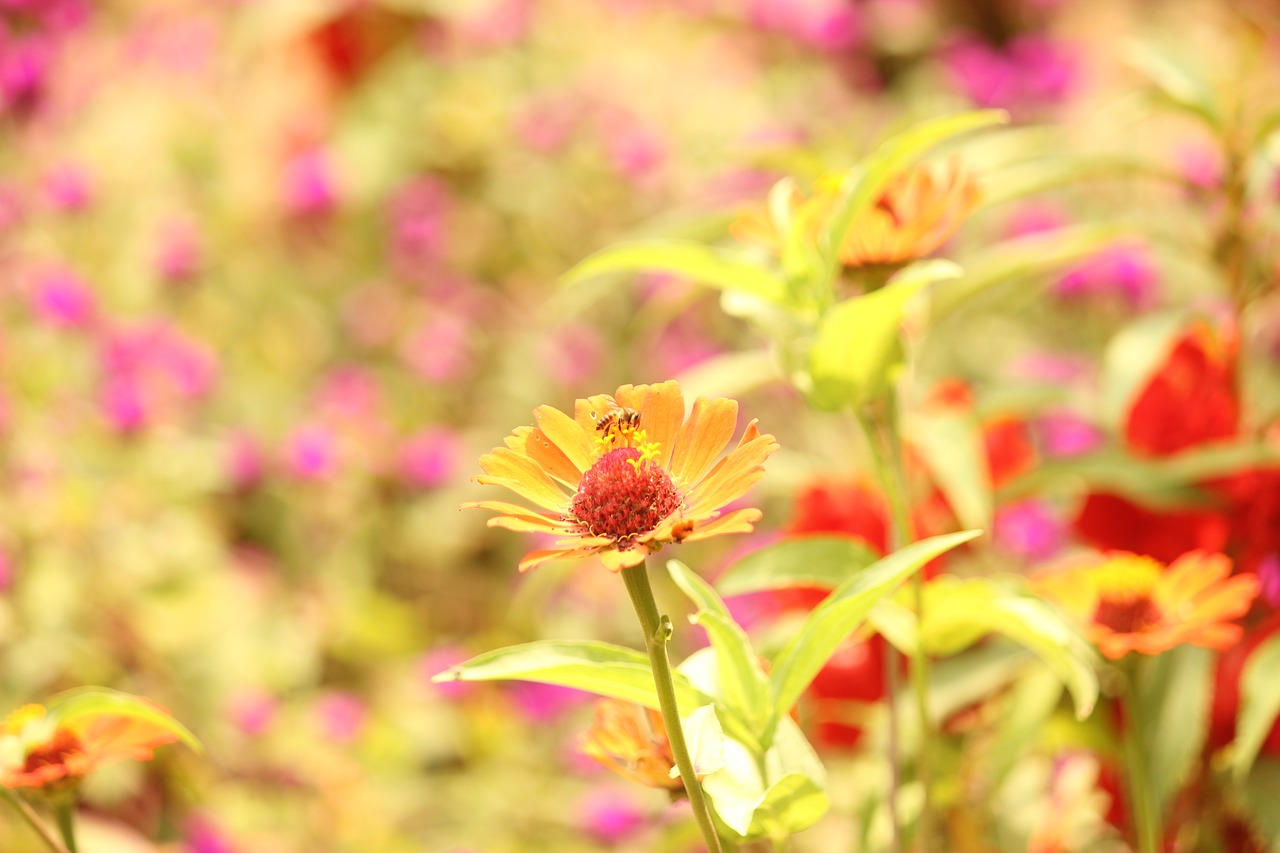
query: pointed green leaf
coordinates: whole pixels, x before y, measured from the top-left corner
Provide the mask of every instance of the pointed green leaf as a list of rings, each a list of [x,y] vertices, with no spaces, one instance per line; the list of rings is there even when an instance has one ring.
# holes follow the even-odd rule
[[[85,687],[63,692],[51,697],[46,705],[50,716],[62,724],[81,718],[105,715],[124,717],[138,720],[155,725],[173,734],[183,743],[198,752],[203,751],[200,742],[189,730],[162,708],[140,697],[102,687]]]
[[[724,595],[737,595],[764,590],[808,586],[833,588],[847,580],[856,571],[867,567],[878,559],[878,554],[862,540],[847,536],[825,535],[803,535],[788,538],[745,555],[727,569],[717,582]]]
[[[901,362],[899,331],[906,305],[913,296],[932,284],[961,277],[962,269],[947,260],[929,260],[915,263],[903,269],[879,290],[841,302],[825,314],[820,321],[816,339],[810,351],[810,370],[813,382],[813,401],[820,409],[835,410],[867,401],[883,393],[891,380],[893,371]]]
[[[672,560],[666,564],[673,580],[700,610],[691,617],[691,622],[705,628],[717,659],[719,693],[726,712],[742,719],[750,730],[757,733],[772,714],[771,699],[767,679],[746,633],[733,620],[727,608],[716,592],[709,584],[680,561]]]
[[[561,280],[564,285],[574,285],[600,275],[646,271],[670,273],[716,289],[743,292],[777,304],[785,304],[787,296],[786,286],[780,278],[760,265],[722,249],[691,241],[654,239],[625,242],[607,247],[586,258],[564,274]]]
[[[1203,120],[1213,129],[1220,129],[1222,125],[1222,108],[1209,83],[1195,73],[1195,63],[1180,60],[1149,44],[1131,44],[1128,51],[1128,59],[1131,65],[1147,77],[1167,102]]]
[[[1078,720],[1090,716],[1097,702],[1099,685],[1095,669],[1097,657],[1081,636],[1054,611],[1040,600],[1012,595],[1006,595],[996,601],[984,615],[992,631],[1003,634],[1037,655],[1066,686],[1073,699]]]
[[[873,606],[891,593],[900,583],[935,557],[981,535],[981,531],[965,531],[958,533],[934,537],[913,544],[884,558],[845,582],[811,612],[792,640],[778,655],[771,674],[777,714],[787,714],[843,640],[859,627]]]
[[[931,149],[962,134],[1007,123],[1008,115],[999,109],[951,114],[918,123],[882,143],[873,153],[847,173],[842,181],[839,199],[824,231],[819,240],[819,246],[833,271],[839,267],[839,250],[849,229],[858,216],[874,205],[894,178]]]
[[[1242,795],[1243,812],[1258,844],[1268,853],[1280,853],[1280,809],[1275,808],[1280,799],[1280,760],[1258,760],[1243,786]]]
[[[1240,685],[1240,703],[1237,715],[1237,732],[1232,759],[1233,772],[1237,780],[1243,780],[1253,764],[1263,743],[1280,713],[1280,680],[1275,676],[1280,670],[1280,633],[1268,638],[1250,653],[1241,672]]]
[[[434,676],[433,681],[466,681],[525,680],[580,689],[604,696],[632,702],[656,709],[659,705],[648,658],[644,653],[607,643],[590,641],[539,641],[500,649],[480,655]],[[711,703],[712,699],[692,686],[686,677],[677,672],[673,676],[678,705],[683,712]]]

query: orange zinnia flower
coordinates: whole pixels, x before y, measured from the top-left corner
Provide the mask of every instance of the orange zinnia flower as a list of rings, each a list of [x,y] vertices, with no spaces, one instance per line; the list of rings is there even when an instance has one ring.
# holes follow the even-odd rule
[[[614,699],[606,699],[597,703],[592,722],[582,741],[583,752],[612,771],[630,780],[646,786],[681,791],[684,787],[681,779],[670,775],[675,763],[661,715],[656,711]]]
[[[857,217],[850,226],[839,249],[840,258],[846,266],[899,265],[924,256],[936,249],[952,236],[981,200],[981,191],[975,180],[954,159],[939,169],[926,165],[917,166],[898,175],[889,184],[874,205]],[[815,239],[829,217],[839,195],[841,176],[829,174],[816,182],[814,196],[807,199],[795,192],[790,200],[791,216]],[[732,224],[731,233],[739,240],[762,243],[778,251],[786,236],[780,235],[764,209],[747,211]]]
[[[1227,648],[1239,640],[1243,629],[1232,621],[1247,613],[1260,588],[1256,576],[1242,575],[1230,579],[1231,561],[1224,555],[1195,550],[1181,556],[1166,568],[1153,558],[1124,552],[1108,552],[1101,561],[1040,574],[1032,579],[1032,589],[1057,604],[1080,623],[1086,635],[1107,658],[1120,659],[1131,651],[1156,655],[1183,643],[1218,649]]]
[[[936,172],[928,165],[918,166],[897,176],[874,205],[852,223],[840,248],[840,257],[847,266],[896,265],[921,257],[935,250],[954,234],[967,216],[976,208],[982,197],[976,181],[952,159],[945,167]]]
[[[107,713],[79,716],[66,722],[60,722],[41,705],[31,704],[15,710],[0,725],[0,740],[16,744],[19,762],[0,770],[0,787],[69,788],[101,764],[117,759],[150,760],[156,747],[178,741],[178,735],[169,729],[136,717]]]
[[[553,559],[578,559],[597,555],[613,571],[638,565],[665,544],[694,541],[719,535],[750,532],[762,513],[753,507],[720,514],[723,507],[741,496],[763,476],[763,462],[778,446],[772,435],[760,434],[753,419],[733,452],[717,461],[736,428],[737,402],[724,398],[696,400],[688,419],[684,420],[684,399],[676,381],[652,385],[621,386],[613,396],[603,394],[576,401],[574,418],[546,405],[533,410],[536,426],[517,427],[502,446],[479,458],[484,474],[475,478],[479,483],[503,486],[536,505],[537,509],[499,501],[468,502],[462,508],[485,508],[501,513],[490,520],[488,526],[558,535],[554,547],[528,552],[518,565],[522,572]]]

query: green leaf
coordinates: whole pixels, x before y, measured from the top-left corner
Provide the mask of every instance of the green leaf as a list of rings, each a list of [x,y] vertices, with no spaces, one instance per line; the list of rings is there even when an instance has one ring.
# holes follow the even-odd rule
[[[981,531],[966,531],[922,540],[887,556],[843,583],[809,614],[793,639],[776,657],[771,677],[777,714],[787,714],[843,640],[860,626],[873,606],[891,593],[900,583],[935,557],[981,535]]]
[[[713,705],[707,705],[699,708],[682,720],[681,725],[695,776],[700,777],[722,770],[724,764],[724,749],[725,737]],[[670,778],[679,778],[680,772],[678,767],[673,767],[670,772]]]
[[[993,511],[992,491],[985,444],[980,423],[975,413],[960,407],[951,407],[943,410],[930,412],[909,422],[908,437],[913,448],[918,451],[944,496],[955,511],[961,526],[976,529],[990,528]]]
[[[1206,649],[1184,644],[1152,659],[1143,659],[1144,666],[1139,683],[1141,709],[1145,711],[1142,732],[1149,764],[1148,772],[1158,813],[1162,813],[1170,799],[1180,788],[1190,769],[1198,760],[1207,735],[1213,685],[1214,654]]]
[[[815,405],[825,410],[836,410],[873,399],[884,392],[902,358],[899,331],[906,305],[911,298],[925,288],[938,282],[959,278],[963,272],[957,265],[945,260],[919,261],[901,270],[880,290],[843,301],[822,316],[810,354],[810,370],[813,382],[812,398]]]
[[[1124,155],[1061,154],[1007,166],[997,171],[984,171],[982,180],[983,208],[1042,193],[1049,190],[1077,185],[1083,181],[1116,178],[1142,177],[1162,181],[1180,183],[1183,179],[1174,171],[1138,157]]]
[[[1195,63],[1175,58],[1150,44],[1131,44],[1126,54],[1129,63],[1149,80],[1168,103],[1202,120],[1215,130],[1222,128],[1222,108],[1207,81],[1194,73]]]
[[[605,248],[588,257],[564,274],[561,280],[564,285],[574,285],[600,275],[646,271],[667,272],[716,289],[742,292],[779,304],[785,304],[787,297],[785,282],[760,265],[736,256],[728,251],[692,241],[652,239],[619,243]]]
[[[962,579],[948,575],[939,575],[924,586],[924,614],[923,625],[918,626],[918,642],[922,643],[926,654],[942,657],[949,657],[965,650],[991,631],[990,622],[983,614],[1001,596],[1001,591],[984,578]]]
[[[839,250],[852,223],[876,202],[890,183],[900,172],[933,148],[962,134],[1006,123],[1009,115],[999,109],[952,114],[921,122],[888,139],[863,161],[848,171],[842,181],[840,195],[826,228],[820,236],[818,244],[832,272],[840,267]]]
[[[679,373],[676,377],[686,399],[695,399],[700,396],[738,398],[784,378],[774,353],[768,350],[727,351],[710,357]]]
[[[1241,793],[1246,818],[1259,844],[1270,853],[1280,853],[1280,809],[1275,808],[1280,799],[1280,760],[1259,760],[1249,775]]]
[[[833,588],[847,580],[856,571],[867,567],[878,559],[878,554],[862,540],[845,536],[823,535],[805,535],[788,538],[745,555],[727,569],[716,582],[724,595],[737,595],[765,590],[805,586]]]
[[[956,310],[969,300],[999,285],[1012,281],[1046,276],[1064,266],[1091,256],[1120,238],[1132,235],[1132,230],[1122,225],[1113,223],[1096,223],[1062,228],[1047,232],[1035,233],[997,243],[979,257],[966,260],[966,274],[959,280],[943,284],[933,290],[930,301],[931,319],[934,323]]]
[[[84,687],[60,693],[50,698],[46,705],[50,716],[60,724],[66,723],[82,718],[106,715],[130,718],[155,725],[175,735],[182,743],[199,752],[204,751],[198,739],[184,726],[162,708],[140,697],[102,687]]]
[[[1280,670],[1280,633],[1268,638],[1250,653],[1241,672],[1239,709],[1237,713],[1237,730],[1232,759],[1232,769],[1237,780],[1242,780],[1252,766],[1265,739],[1280,713],[1280,680],[1275,676]]]
[[[434,676],[433,681],[469,681],[524,680],[575,688],[657,709],[659,705],[649,660],[645,654],[628,648],[596,641],[539,641],[496,650],[480,655]],[[683,714],[713,701],[710,697],[693,687],[686,677],[677,672],[672,674],[678,702]]]
[[[674,583],[700,608],[690,620],[706,630],[717,659],[719,694],[726,712],[745,721],[750,730],[758,734],[773,712],[768,680],[746,633],[733,620],[723,601],[709,584],[680,561],[672,560],[666,564]]]

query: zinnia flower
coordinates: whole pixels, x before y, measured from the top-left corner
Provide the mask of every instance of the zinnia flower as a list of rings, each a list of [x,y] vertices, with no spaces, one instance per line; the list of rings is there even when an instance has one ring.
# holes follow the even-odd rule
[[[1081,625],[1086,635],[1107,658],[1120,659],[1131,651],[1156,655],[1181,644],[1191,644],[1220,650],[1239,641],[1243,629],[1232,621],[1247,613],[1260,588],[1256,576],[1244,574],[1230,579],[1231,561],[1226,556],[1205,551],[1195,551],[1184,554],[1167,567],[1150,557],[1124,552],[1108,552],[1100,561],[1037,575],[1032,580],[1033,590],[1056,603]]]
[[[582,747],[584,753],[612,771],[639,784],[676,791],[683,790],[682,780],[669,775],[675,763],[661,715],[656,711],[614,699],[606,699],[597,703],[592,722],[583,738]]]
[[[523,572],[549,560],[598,556],[613,571],[638,565],[666,544],[695,541],[725,534],[750,532],[761,511],[748,507],[721,514],[722,507],[739,498],[763,476],[763,462],[778,446],[772,435],[761,434],[752,419],[734,450],[716,462],[736,430],[737,402],[724,398],[695,400],[689,419],[684,420],[684,399],[677,382],[669,381],[653,385],[621,386],[613,396],[603,394],[577,400],[573,418],[548,405],[534,409],[535,426],[520,426],[506,440],[506,444],[479,458],[484,473],[475,482],[506,487],[538,508],[497,501],[468,502],[462,508],[485,508],[501,513],[489,521],[489,526],[558,536],[552,547],[527,553],[518,566]]]
[[[0,725],[0,739],[7,762],[0,772],[0,786],[7,788],[60,788],[73,786],[95,768],[107,762],[119,759],[146,761],[152,759],[154,748],[179,740],[174,731],[143,719],[126,715],[105,713],[87,714],[63,722],[40,705],[30,704],[15,710]]]

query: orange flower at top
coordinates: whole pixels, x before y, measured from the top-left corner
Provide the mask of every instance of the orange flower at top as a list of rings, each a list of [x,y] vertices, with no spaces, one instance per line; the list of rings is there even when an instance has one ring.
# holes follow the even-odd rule
[[[19,762],[0,770],[0,786],[7,788],[71,787],[100,764],[119,759],[143,761],[152,759],[154,748],[178,741],[178,736],[166,728],[138,718],[116,714],[102,714],[79,716],[62,724],[41,705],[26,705],[11,713],[0,725],[0,740],[11,740],[20,746]]]
[[[1183,643],[1218,649],[1227,648],[1238,641],[1243,629],[1232,621],[1247,613],[1260,587],[1254,574],[1229,578],[1232,563],[1226,556],[1205,551],[1192,551],[1181,556],[1166,568],[1152,558],[1124,552],[1108,552],[1100,562],[1079,565],[1063,570],[1042,572],[1032,578],[1032,590],[1057,604],[1081,625],[1086,635],[1107,658],[1120,659],[1131,651],[1156,655]]]
[[[612,771],[630,780],[646,786],[683,791],[683,781],[670,775],[675,763],[660,713],[615,699],[604,699],[597,703],[592,722],[582,741],[583,752]]]
[[[483,508],[499,512],[488,524],[517,531],[548,533],[559,537],[552,547],[527,553],[518,566],[523,572],[549,560],[598,556],[613,571],[638,565],[665,544],[695,541],[719,535],[750,532],[762,513],[749,507],[721,514],[723,506],[741,497],[763,476],[763,462],[778,446],[772,435],[761,434],[752,419],[734,450],[717,461],[735,431],[738,404],[732,400],[698,398],[685,421],[683,396],[676,381],[651,385],[621,386],[613,396],[603,394],[576,401],[574,418],[548,405],[534,409],[535,426],[518,427],[502,446],[479,458],[484,474],[475,478],[477,482],[506,487],[538,508],[497,501],[468,502],[462,508]]]
[[[975,180],[954,159],[939,169],[924,164],[902,172],[891,181],[875,204],[854,220],[847,231],[839,251],[840,258],[846,266],[898,265],[924,256],[936,249],[952,236],[981,200],[981,191]],[[814,240],[825,225],[839,197],[841,176],[829,175],[817,180],[811,199],[795,193],[791,200],[791,215]],[[731,233],[739,240],[762,243],[778,251],[786,236],[780,235],[765,209],[747,211],[732,224]]]

